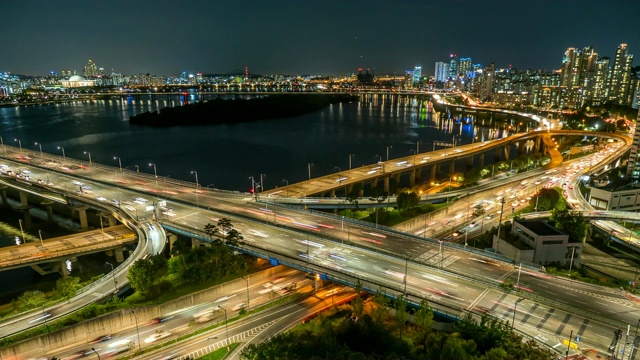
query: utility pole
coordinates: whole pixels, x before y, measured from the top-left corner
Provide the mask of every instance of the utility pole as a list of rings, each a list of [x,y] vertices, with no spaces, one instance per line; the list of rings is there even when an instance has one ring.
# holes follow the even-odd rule
[[[497,232],[498,238],[500,238],[500,234],[501,224],[503,213],[504,206],[506,199],[503,195],[503,197],[501,201],[501,209],[498,226]]]

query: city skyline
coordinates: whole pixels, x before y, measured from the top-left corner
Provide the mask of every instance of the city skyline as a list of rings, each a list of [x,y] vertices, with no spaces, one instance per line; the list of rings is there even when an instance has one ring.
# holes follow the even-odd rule
[[[335,2],[313,2],[301,4],[285,1],[261,2],[251,1],[240,4],[193,2],[179,8],[167,1],[126,3],[121,1],[102,3],[71,1],[56,3],[33,1],[2,1],[0,10],[5,16],[5,49],[10,49],[0,60],[0,70],[29,75],[43,75],[51,71],[79,70],[90,58],[107,72],[167,74],[186,72],[220,73],[243,72],[246,65],[252,73],[320,74],[335,75],[353,72],[359,67],[375,69],[377,73],[400,73],[415,66],[422,66],[424,75],[433,75],[435,62],[447,60],[451,52],[460,58],[469,57],[485,66],[493,62],[498,67],[512,66],[521,69],[560,69],[563,52],[570,47],[594,46],[601,56],[613,57],[619,43],[627,43],[632,54],[640,43],[640,36],[634,28],[634,22],[640,13],[640,5],[632,1],[620,0],[609,3],[607,16],[602,16],[602,6],[592,0],[560,3],[545,1],[508,3],[504,1],[486,1],[479,4],[469,0],[428,3],[407,0],[388,4],[382,1],[341,3]]]

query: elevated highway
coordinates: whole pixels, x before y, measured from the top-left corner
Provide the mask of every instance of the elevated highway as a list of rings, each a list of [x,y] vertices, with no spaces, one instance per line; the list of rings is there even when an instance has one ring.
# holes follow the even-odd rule
[[[515,313],[521,330],[553,336],[564,333],[566,323],[529,328],[525,324],[530,317],[543,318],[562,314],[576,329],[586,322],[590,325],[581,330],[588,346],[604,348],[615,328],[636,323],[640,310],[634,301],[613,290],[587,284],[577,284],[542,274],[532,263],[520,270],[499,256],[428,238],[422,238],[389,230],[382,230],[330,216],[276,207],[265,208],[263,204],[216,196],[215,192],[201,191],[191,184],[165,183],[156,185],[154,180],[100,166],[87,166],[82,174],[64,173],[51,167],[49,159],[32,159],[28,165],[20,163],[20,167],[29,167],[36,179],[48,174],[53,184],[51,188],[61,192],[71,180],[82,181],[92,186],[93,194],[76,195],[92,203],[118,198],[120,205],[104,205],[141,221],[155,217],[168,230],[204,242],[209,240],[203,232],[204,225],[227,216],[244,237],[245,244],[237,250],[309,271],[316,272],[329,279],[351,284],[359,281],[372,291],[382,290],[391,295],[407,294],[414,303],[423,298],[450,310],[441,310],[452,317],[461,316],[464,312]],[[517,294],[505,292],[499,287],[507,278],[526,290]],[[512,305],[521,297],[526,298],[528,312],[516,312]],[[133,202],[134,197],[146,197],[146,201]],[[148,204],[152,204],[153,211],[147,211]],[[573,300],[578,295],[581,303]],[[164,209],[159,205],[166,202]]]
[[[30,266],[73,258],[77,256],[118,248],[130,243],[138,241],[136,233],[122,225],[99,230],[89,231],[77,234],[43,240],[42,242],[33,242],[0,248],[0,271],[4,271],[26,266]],[[64,273],[64,266],[61,271]]]

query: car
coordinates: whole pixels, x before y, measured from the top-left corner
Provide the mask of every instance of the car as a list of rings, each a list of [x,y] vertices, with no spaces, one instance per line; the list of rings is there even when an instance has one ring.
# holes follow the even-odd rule
[[[471,222],[473,223],[469,224],[470,229],[471,228],[477,226],[477,223],[475,222]]]
[[[491,219],[496,215],[493,214],[488,214],[486,217],[486,219],[490,220]]]
[[[146,343],[151,343],[156,341],[170,336],[171,334],[170,332],[164,331],[159,330],[154,334],[148,337],[143,341]]]
[[[120,202],[116,199],[112,199],[111,202],[112,204],[116,205],[120,205]]]
[[[105,335],[98,337],[91,342],[93,343],[97,343],[104,342],[108,341],[112,339],[112,336],[110,335]]]
[[[108,199],[104,198],[106,197],[98,196],[96,199],[100,201],[105,201]]]

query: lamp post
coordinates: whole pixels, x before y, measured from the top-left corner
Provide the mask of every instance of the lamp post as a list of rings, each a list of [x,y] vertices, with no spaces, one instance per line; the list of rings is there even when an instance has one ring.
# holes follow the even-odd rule
[[[517,311],[517,307],[518,303],[524,300],[524,298],[519,298],[519,299],[515,301],[514,306],[514,312],[512,322],[512,329],[514,329],[515,321],[515,316]]]
[[[24,244],[26,243],[23,227],[22,223],[22,219],[19,219],[19,225],[22,236],[22,243]]]
[[[452,183],[452,181],[456,180],[457,178],[454,176],[450,176],[449,188],[449,192],[451,191]]]
[[[417,141],[416,144],[416,154],[419,154],[419,146],[421,142],[422,141]]]
[[[139,169],[139,165],[134,165],[135,169],[136,167],[136,172],[139,173],[140,172]]]
[[[638,332],[638,328],[640,325],[640,319],[639,319],[637,324],[633,340],[633,344],[631,356],[632,355],[634,356],[631,358],[635,359],[635,355],[637,351],[637,347],[635,346],[637,339]]]
[[[226,309],[221,306],[217,306],[224,311],[225,317],[226,338],[227,348],[227,352],[231,351],[230,350],[229,341],[228,330],[228,326],[227,313]]]
[[[387,146],[386,149],[386,156],[387,154],[386,160],[389,161],[389,151],[391,147],[392,149],[392,146]]]
[[[118,292],[117,291],[117,283],[115,277],[114,268],[113,264],[109,262],[105,262],[105,264],[109,265],[111,267],[111,271],[113,279],[114,285],[114,293]]]
[[[141,349],[140,335],[139,331],[137,315],[135,314],[134,310],[131,310],[131,313],[134,315],[136,324],[136,328],[138,341],[139,349]]]
[[[339,166],[335,166],[334,169],[334,170],[337,169],[339,174],[341,172],[341,168]]]
[[[91,167],[92,163],[91,153],[87,151],[84,151],[84,154],[87,154],[89,159],[89,164]]]
[[[351,171],[352,167],[352,157],[356,155],[354,154],[349,154],[349,168]]]
[[[14,138],[14,142],[18,142],[20,151],[22,151],[21,140],[16,138],[15,140]]]
[[[198,172],[194,170],[195,171],[191,171],[190,173],[195,175],[196,185],[196,194],[197,192],[197,188],[199,187],[198,176]]]
[[[378,158],[378,163],[383,162],[381,161],[382,157],[380,155],[377,155],[373,156]]]
[[[157,171],[156,164],[154,163],[149,163],[149,166],[153,166],[154,171],[154,175],[156,184],[156,189],[158,186],[158,182]]]
[[[264,176],[266,176],[266,174],[260,174],[260,193],[262,193],[264,189],[263,175]]]
[[[314,164],[312,163],[308,163],[308,175],[310,181],[311,179],[311,166]]]
[[[39,236],[40,242],[41,240],[41,244],[43,247],[43,242],[41,230],[38,230]]]
[[[250,298],[249,287],[249,283],[248,276],[246,279],[245,276],[241,276],[242,279],[245,280],[246,284],[247,300],[247,312],[251,311],[250,310]]]
[[[91,348],[94,353],[98,356],[98,360],[100,360],[100,356],[99,353],[94,349],[96,348],[91,347],[93,348]]]
[[[207,338],[208,344],[208,346],[209,356],[210,354],[209,359],[212,360],[212,356],[213,352],[210,348],[211,347],[210,342],[211,339],[217,339],[217,337],[209,337]]]
[[[282,182],[285,182],[287,187],[288,187],[289,183],[289,181],[285,179],[282,179]],[[285,193],[286,193],[285,196],[288,196],[288,188]]]
[[[118,156],[114,156],[113,159],[116,160],[117,158],[119,165],[119,169],[122,174],[123,170],[122,167],[121,158]]]
[[[255,195],[255,182],[253,176],[250,176],[249,178],[251,181],[251,189],[252,189],[251,193]]]
[[[61,150],[63,157],[64,160],[66,160],[66,157],[64,147],[60,146],[58,146],[57,149],[60,150]]]
[[[40,153],[41,157],[45,157],[43,156],[43,152],[42,148],[41,143],[37,142],[35,142],[35,146],[36,144],[39,148]]]

